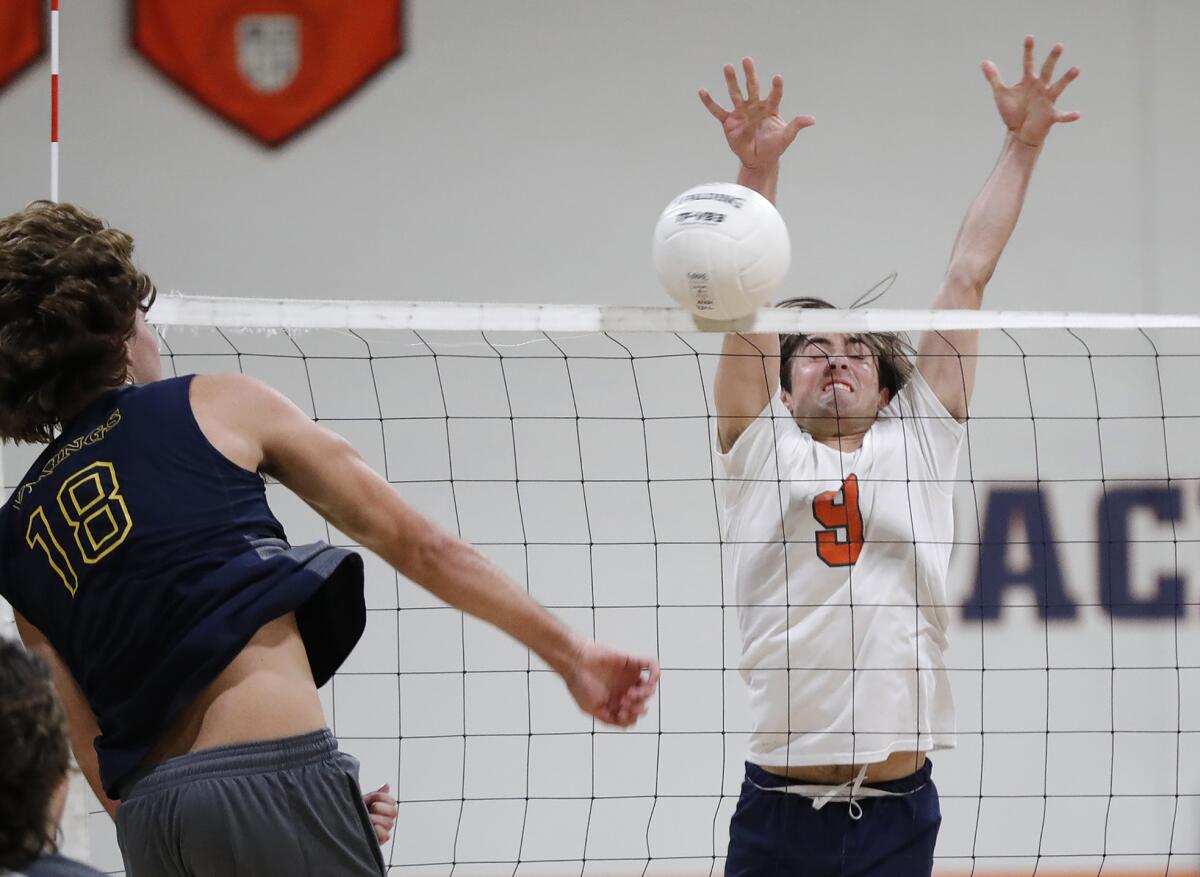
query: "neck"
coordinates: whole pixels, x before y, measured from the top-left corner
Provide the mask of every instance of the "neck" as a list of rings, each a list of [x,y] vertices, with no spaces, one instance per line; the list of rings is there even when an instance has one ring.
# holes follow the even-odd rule
[[[868,429],[860,430],[833,435],[822,435],[811,433],[813,440],[843,453],[853,452],[861,448]]]
[[[862,446],[865,437],[875,422],[875,418],[808,417],[804,419],[796,418],[797,425],[806,432],[817,442],[844,453],[856,451]]]
[[[116,386],[104,388],[93,394],[72,409],[65,409],[60,411],[60,423],[62,428],[67,427],[74,420],[85,410],[105,394],[129,385],[134,381],[130,380]]]

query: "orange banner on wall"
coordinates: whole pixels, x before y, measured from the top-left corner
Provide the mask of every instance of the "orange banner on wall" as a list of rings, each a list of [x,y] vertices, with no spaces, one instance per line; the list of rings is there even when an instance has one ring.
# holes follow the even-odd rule
[[[401,0],[212,0],[133,0],[134,45],[152,64],[212,110],[266,144],[276,146],[303,130],[354,92],[403,50]]]
[[[43,0],[3,0],[0,4],[0,88],[5,85],[43,53],[44,47],[43,24]]]

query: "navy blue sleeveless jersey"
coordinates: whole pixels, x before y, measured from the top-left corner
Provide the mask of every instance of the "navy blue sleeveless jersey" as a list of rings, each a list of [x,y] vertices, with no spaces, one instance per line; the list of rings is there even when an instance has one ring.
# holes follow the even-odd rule
[[[267,505],[262,477],[231,462],[208,442],[191,412],[189,376],[113,390],[96,399],[45,450],[0,511],[0,594],[47,638],[72,672],[97,718],[100,734],[95,741],[103,785],[110,796],[143,761],[170,723],[221,673],[261,626],[294,610],[317,686],[325,683],[353,649],[365,626],[362,559],[355,553],[321,543],[293,548]]]

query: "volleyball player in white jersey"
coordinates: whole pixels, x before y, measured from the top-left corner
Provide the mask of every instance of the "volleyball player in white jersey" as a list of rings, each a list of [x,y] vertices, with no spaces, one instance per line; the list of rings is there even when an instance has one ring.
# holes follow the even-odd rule
[[[977,331],[925,333],[917,345],[915,370],[900,339],[887,335],[727,335],[716,378],[717,442],[725,474],[724,525],[737,593],[753,728],[741,796],[731,824],[726,877],[794,873],[928,875],[941,814],[926,752],[955,745],[953,705],[942,653],[947,645],[946,576],[953,536],[952,490],[975,371]],[[1053,47],[1039,73],[1034,66],[1032,37],[1025,38],[1023,78],[1007,87],[991,61],[982,65],[1006,131],[1001,157],[963,222],[934,308],[976,308],[1014,226],[1036,161],[1052,125],[1079,118],[1054,106],[1079,69],[1052,79],[1062,46]],[[780,118],[782,79],[775,76],[769,95],[761,99],[753,62],[744,59],[745,95],[731,65],[724,69],[733,108],[725,110],[702,89],[700,99],[720,123],[741,166],[737,180],[774,201],[779,158],[812,117]],[[791,299],[784,307],[830,307],[820,299]]]

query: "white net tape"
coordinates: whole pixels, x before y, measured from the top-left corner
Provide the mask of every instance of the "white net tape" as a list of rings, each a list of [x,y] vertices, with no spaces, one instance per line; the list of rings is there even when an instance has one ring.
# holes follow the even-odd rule
[[[862,332],[985,329],[1057,328],[1064,329],[1143,329],[1200,327],[1200,315],[1181,315],[1063,312],[886,310],[806,310],[764,309],[741,321],[700,321],[678,308],[436,302],[260,299],[201,296],[172,293],[156,301],[153,319],[158,326],[216,326],[228,328],[319,328],[323,329],[590,333],[595,332],[764,332],[823,331]]]

